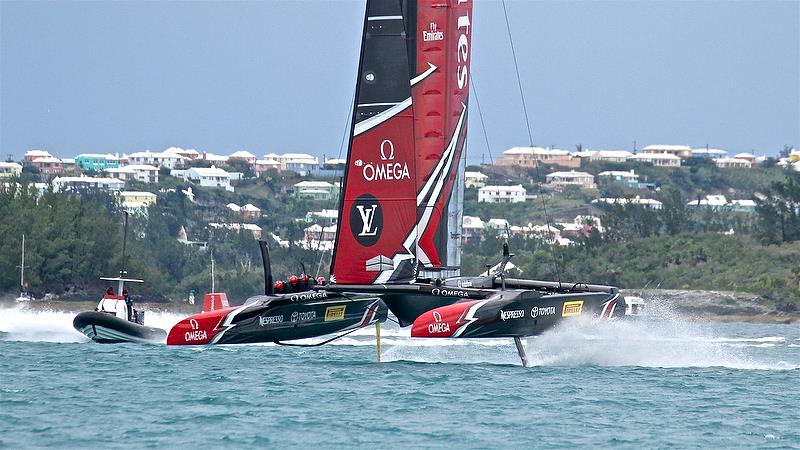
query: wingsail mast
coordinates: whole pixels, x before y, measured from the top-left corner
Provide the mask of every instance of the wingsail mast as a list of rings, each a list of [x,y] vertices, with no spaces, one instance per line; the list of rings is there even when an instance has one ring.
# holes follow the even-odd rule
[[[24,276],[25,260],[25,236],[23,233],[22,238],[21,256],[20,273],[20,292],[25,292]]]
[[[417,276],[425,277],[458,275],[460,262],[461,206],[463,199],[463,152],[465,146],[470,54],[472,0],[367,0],[351,134],[342,192],[336,241],[331,269],[333,281],[339,284],[407,283]],[[346,258],[338,255],[339,246],[348,249]]]

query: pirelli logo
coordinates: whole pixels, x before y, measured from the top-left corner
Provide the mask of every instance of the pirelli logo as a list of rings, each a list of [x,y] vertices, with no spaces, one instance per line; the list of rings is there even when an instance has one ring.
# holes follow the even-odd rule
[[[562,312],[562,317],[580,316],[582,312],[583,301],[572,301],[563,303]]]
[[[335,321],[344,320],[345,316],[346,305],[339,306],[333,306],[326,309],[324,320],[326,322],[331,321]]]

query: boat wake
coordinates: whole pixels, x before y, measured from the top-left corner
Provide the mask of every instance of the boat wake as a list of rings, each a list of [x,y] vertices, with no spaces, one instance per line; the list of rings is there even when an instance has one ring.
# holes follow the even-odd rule
[[[652,307],[650,319],[640,320],[601,321],[589,318],[576,318],[542,335],[524,339],[531,365],[535,367],[620,366],[667,368],[698,367],[718,367],[755,370],[775,370],[800,369],[800,357],[796,349],[800,340],[797,336],[782,336],[782,331],[791,329],[780,325],[754,326],[688,321],[666,311],[654,316]],[[519,359],[511,338],[475,339],[411,339],[409,328],[403,329],[390,321],[382,325],[383,362],[403,361],[437,363],[519,365]],[[73,329],[72,322],[76,312],[31,309],[23,305],[0,307],[0,340],[39,342],[90,342]],[[328,345],[358,347],[375,345],[375,328],[367,327],[332,342]],[[147,325],[168,330],[185,316],[177,313],[148,311]],[[303,344],[316,344],[331,336],[296,341]],[[246,345],[272,347],[276,344],[265,343]]]
[[[32,309],[25,305],[16,305],[12,307],[0,306],[0,340],[11,341],[72,343],[77,342],[90,342],[87,338],[73,328],[72,322],[78,311],[73,312],[69,311],[41,310]],[[168,330],[176,323],[183,318],[184,314],[178,314],[165,312],[147,311],[146,323],[150,326]]]

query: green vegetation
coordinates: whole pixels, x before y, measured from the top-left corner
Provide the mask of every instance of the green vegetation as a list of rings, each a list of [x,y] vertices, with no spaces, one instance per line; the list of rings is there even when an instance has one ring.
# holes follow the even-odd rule
[[[524,277],[613,284],[626,288],[650,287],[747,291],[764,295],[786,311],[800,306],[800,174],[776,168],[722,171],[702,164],[678,169],[636,168],[642,180],[659,184],[660,192],[637,191],[610,184],[600,186],[600,192],[569,189],[559,193],[545,189],[540,193],[535,171],[486,170],[495,182],[518,182],[540,197],[521,204],[478,204],[476,189],[466,190],[465,215],[505,218],[515,225],[544,222],[542,195],[551,218],[571,221],[576,214],[600,215],[605,234],[593,232],[573,246],[553,248],[543,240],[512,237],[509,243]],[[159,186],[129,182],[129,190],[149,190],[158,194],[158,204],[131,216],[128,243],[128,273],[147,282],[134,293],[150,300],[182,301],[192,288],[199,293],[210,291],[211,249],[216,263],[218,290],[227,292],[232,299],[240,300],[263,291],[263,281],[259,248],[249,234],[208,228],[208,222],[240,223],[242,219],[224,205],[251,203],[262,209],[263,216],[255,221],[270,244],[274,271],[279,278],[300,272],[303,264],[309,273],[327,275],[330,255],[294,247],[282,248],[267,238],[271,232],[291,242],[300,238],[307,223],[299,220],[306,212],[336,207],[336,203],[294,199],[290,187],[302,179],[291,173],[270,172],[238,183],[235,193],[193,186],[196,204],[181,192],[191,186],[162,172]],[[26,234],[26,278],[37,297],[47,293],[85,298],[99,295],[105,285],[98,277],[118,274],[121,264],[123,215],[112,194],[86,192],[79,194],[37,193],[24,177],[0,193],[0,293],[17,291],[21,234]],[[723,193],[732,198],[756,198],[757,214],[716,211],[695,212],[686,208],[686,201],[700,194]],[[464,246],[463,273],[475,275],[500,259],[501,243],[493,234]],[[640,195],[661,200],[664,208],[656,210],[634,204],[597,206],[589,202],[607,190],[629,197]],[[177,240],[181,227],[186,228],[189,240],[209,243],[206,248],[184,244]],[[611,164],[593,164],[587,168],[595,173],[602,170],[625,169]]]

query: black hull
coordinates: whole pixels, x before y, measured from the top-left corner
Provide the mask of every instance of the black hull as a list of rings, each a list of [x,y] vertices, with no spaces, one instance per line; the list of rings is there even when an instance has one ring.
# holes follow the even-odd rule
[[[167,335],[165,330],[145,326],[122,319],[108,313],[93,311],[78,313],[73,321],[73,327],[94,341],[100,343],[122,343],[127,342],[150,343],[163,343]]]
[[[388,312],[386,305],[376,295],[345,295],[320,291],[309,291],[297,294],[280,294],[250,298],[245,306],[196,315],[183,320],[170,330],[167,345],[241,344],[270,342],[277,343],[343,333],[386,320]]]

